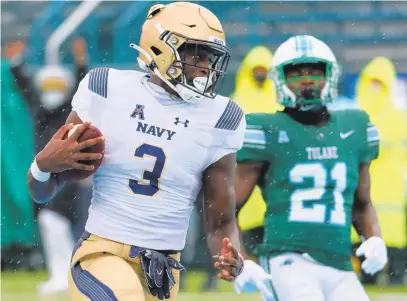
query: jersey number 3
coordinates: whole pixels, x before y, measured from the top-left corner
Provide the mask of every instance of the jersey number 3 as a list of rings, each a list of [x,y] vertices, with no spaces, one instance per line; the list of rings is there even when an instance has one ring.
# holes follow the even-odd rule
[[[346,187],[346,166],[344,162],[340,162],[335,164],[329,174],[330,178],[335,181],[335,185],[333,189],[334,207],[327,215],[328,204],[318,203],[326,192],[328,173],[326,168],[320,163],[298,164],[289,173],[291,183],[303,183],[305,178],[312,178],[314,183],[313,188],[298,189],[293,192],[290,199],[291,203],[289,217],[290,221],[300,222],[327,223],[339,225],[345,225],[346,219],[344,208],[344,198],[342,194]],[[306,202],[314,202],[312,204]]]
[[[153,197],[159,190],[159,181],[161,177],[165,164],[166,156],[162,148],[144,143],[135,150],[135,156],[141,158],[147,156],[154,157],[155,161],[153,168],[150,170],[144,170],[141,180],[137,180],[129,179],[129,186],[133,193],[139,195],[148,196]]]

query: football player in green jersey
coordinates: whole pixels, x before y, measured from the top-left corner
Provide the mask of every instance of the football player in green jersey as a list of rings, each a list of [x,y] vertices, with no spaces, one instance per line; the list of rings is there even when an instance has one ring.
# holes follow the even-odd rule
[[[375,273],[383,268],[387,261],[387,250],[382,238],[375,210],[371,203],[370,192],[369,162],[378,156],[379,135],[377,129],[370,123],[368,115],[362,110],[328,111],[327,104],[336,97],[340,71],[335,56],[325,43],[311,36],[295,36],[286,41],[275,52],[270,75],[276,85],[279,102],[285,106],[285,111],[272,114],[246,114],[247,126],[244,145],[238,154],[238,165],[235,188],[238,202],[242,206],[256,185],[260,185],[267,206],[264,242],[255,249],[265,273],[256,264],[246,260],[244,273],[237,278],[235,286],[238,292],[257,287],[263,294],[264,299],[286,301],[327,301],[369,300],[350,263],[351,253],[350,231],[353,224],[364,240],[356,254],[366,257],[361,267],[368,273]],[[264,284],[271,274],[274,297]]]

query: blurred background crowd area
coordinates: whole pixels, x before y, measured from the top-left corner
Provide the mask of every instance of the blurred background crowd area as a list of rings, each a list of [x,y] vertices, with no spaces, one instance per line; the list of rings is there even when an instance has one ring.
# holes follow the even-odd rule
[[[158,2],[140,1],[101,1],[76,29],[63,39],[56,63],[50,67],[45,48],[50,37],[75,11],[82,2],[60,1],[1,1],[1,34],[2,62],[1,99],[2,103],[1,122],[2,147],[1,158],[1,226],[2,270],[24,270],[37,271],[47,268],[50,280],[39,287],[40,293],[48,294],[65,272],[74,242],[83,230],[92,193],[90,180],[70,184],[49,204],[39,206],[30,200],[25,182],[25,176],[35,154],[41,150],[56,130],[62,125],[70,111],[70,102],[79,82],[92,67],[106,66],[121,69],[137,69],[137,53],[128,46],[130,42],[138,43],[141,27],[149,7]],[[223,23],[232,57],[221,94],[228,95],[242,106],[246,113],[259,112],[274,112],[278,107],[275,102],[275,90],[271,81],[265,77],[254,75],[267,74],[273,53],[279,44],[291,36],[299,34],[310,34],[325,41],[334,51],[343,69],[339,90],[340,96],[331,109],[358,107],[366,110],[381,132],[381,155],[372,168],[372,197],[377,209],[385,240],[389,248],[390,263],[384,272],[384,285],[403,285],[403,277],[407,270],[407,224],[406,220],[407,154],[407,2],[380,1],[358,2],[337,1],[314,2],[196,1],[214,12]],[[202,289],[217,289],[216,273],[212,268],[203,232],[200,205],[198,201],[192,217],[182,261],[191,270],[205,270],[208,276],[202,285]],[[239,214],[239,223],[244,232],[248,253],[262,238],[261,224],[265,206],[257,189],[248,204]],[[361,276],[364,283],[377,284],[377,277]],[[360,273],[358,261],[355,257],[355,269]],[[353,240],[356,245],[360,239],[353,233]]]

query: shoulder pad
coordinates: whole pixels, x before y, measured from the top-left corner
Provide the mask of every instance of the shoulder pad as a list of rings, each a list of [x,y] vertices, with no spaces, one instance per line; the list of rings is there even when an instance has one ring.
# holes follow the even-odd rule
[[[362,125],[365,126],[369,121],[369,116],[365,110],[357,108],[350,108],[352,109],[348,109],[335,111],[333,111],[329,113],[335,115],[341,119],[343,123],[349,124],[349,122],[358,126]]]
[[[105,98],[107,98],[108,79],[109,69],[111,68],[102,67],[100,68],[96,68],[92,70],[89,72],[89,76],[88,89],[93,92]]]
[[[237,129],[244,115],[243,111],[236,103],[231,100],[230,99],[223,113],[217,122],[215,126],[217,129],[229,130],[233,131]]]
[[[358,108],[344,108],[346,109],[336,110],[329,110],[329,113],[332,114],[348,116],[351,114],[354,116],[363,116],[368,114],[362,109]]]

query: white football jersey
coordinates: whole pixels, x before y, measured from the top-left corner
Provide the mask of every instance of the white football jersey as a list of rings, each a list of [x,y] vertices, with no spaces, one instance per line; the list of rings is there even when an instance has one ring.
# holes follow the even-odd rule
[[[218,96],[214,99],[205,99],[195,104],[173,99],[161,88],[149,82],[147,74],[135,71],[125,71],[108,68],[98,68],[92,70],[82,81],[72,101],[73,111],[77,112],[82,121],[90,121],[104,134],[106,146],[104,159],[93,179],[93,197],[86,228],[88,232],[122,243],[159,250],[180,250],[184,248],[189,218],[195,200],[201,188],[202,174],[206,168],[226,155],[237,151],[242,147],[245,125],[244,114],[240,107],[226,97]]]

